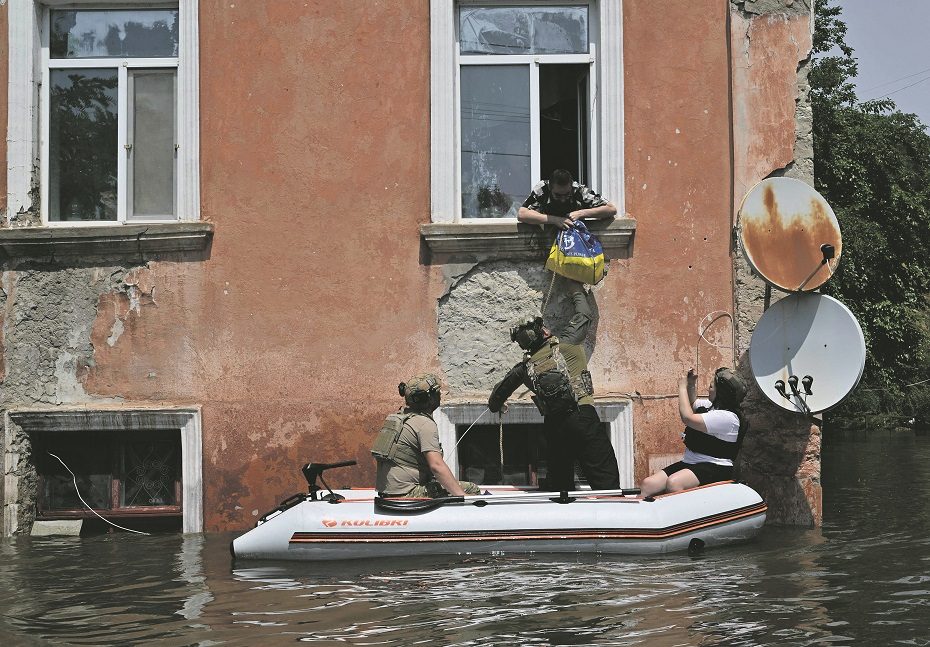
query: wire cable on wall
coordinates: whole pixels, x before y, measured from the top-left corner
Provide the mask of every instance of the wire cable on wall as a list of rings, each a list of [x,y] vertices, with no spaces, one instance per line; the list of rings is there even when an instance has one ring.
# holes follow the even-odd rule
[[[64,462],[60,457],[50,452],[46,452],[59,461],[71,475],[78,498],[87,509],[105,522],[119,529],[136,534],[149,535],[149,533],[144,532],[123,527],[110,521],[99,514],[85,501],[81,494],[76,480],[76,476],[73,472]]]

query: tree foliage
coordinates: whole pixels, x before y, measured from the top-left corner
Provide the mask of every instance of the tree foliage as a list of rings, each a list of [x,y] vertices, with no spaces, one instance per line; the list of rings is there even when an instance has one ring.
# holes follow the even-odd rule
[[[913,395],[904,391],[905,385],[925,379],[930,368],[926,295],[930,289],[930,138],[917,116],[900,112],[889,98],[859,102],[853,82],[857,69],[854,51],[844,42],[847,29],[841,18],[841,8],[832,1],[816,3],[814,55],[810,73],[814,144],[815,186],[833,207],[843,232],[842,258],[836,276],[824,286],[826,292],[839,298],[853,311],[863,328],[868,352],[866,370],[859,391],[837,413],[840,418],[880,412],[906,414]]]

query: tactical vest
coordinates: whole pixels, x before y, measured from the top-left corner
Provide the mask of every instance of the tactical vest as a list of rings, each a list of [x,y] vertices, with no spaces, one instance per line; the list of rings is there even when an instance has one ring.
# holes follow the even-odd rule
[[[414,448],[398,442],[401,433],[407,420],[416,415],[421,415],[416,413],[395,413],[387,416],[384,423],[375,440],[371,449],[371,453],[376,459],[389,461],[401,466],[415,469],[419,468],[419,454]]]
[[[576,410],[581,399],[594,393],[590,372],[585,370],[573,379],[565,360],[558,348],[559,342],[557,338],[553,337],[546,342],[549,346],[549,354],[539,359],[533,359],[533,354],[529,352],[524,353],[524,361],[530,386],[535,393],[533,400],[543,415],[565,413]]]

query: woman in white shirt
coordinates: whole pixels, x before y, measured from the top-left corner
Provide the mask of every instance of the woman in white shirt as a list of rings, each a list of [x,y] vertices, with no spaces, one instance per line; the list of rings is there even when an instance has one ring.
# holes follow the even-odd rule
[[[681,420],[686,426],[684,438],[686,450],[682,460],[655,473],[644,480],[641,486],[641,496],[649,496],[665,492],[674,492],[715,482],[729,480],[733,477],[733,462],[741,439],[740,432],[743,422],[739,408],[746,391],[745,382],[729,368],[718,368],[708,388],[708,399],[696,399],[696,377],[693,369],[679,380],[679,412]]]

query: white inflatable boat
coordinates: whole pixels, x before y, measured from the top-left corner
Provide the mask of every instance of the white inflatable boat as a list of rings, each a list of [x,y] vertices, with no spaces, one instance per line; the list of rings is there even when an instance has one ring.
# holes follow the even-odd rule
[[[761,496],[743,483],[721,482],[677,493],[644,498],[631,491],[530,492],[509,488],[488,488],[488,494],[437,499],[382,499],[371,489],[333,490],[327,487],[325,495],[315,482],[326,469],[355,464],[351,461],[346,463],[305,465],[303,471],[310,485],[310,494],[296,494],[262,517],[254,528],[231,542],[231,553],[238,559],[326,560],[414,555],[513,553],[582,553],[643,554],[688,551],[746,541],[758,534],[764,524],[767,507]]]

